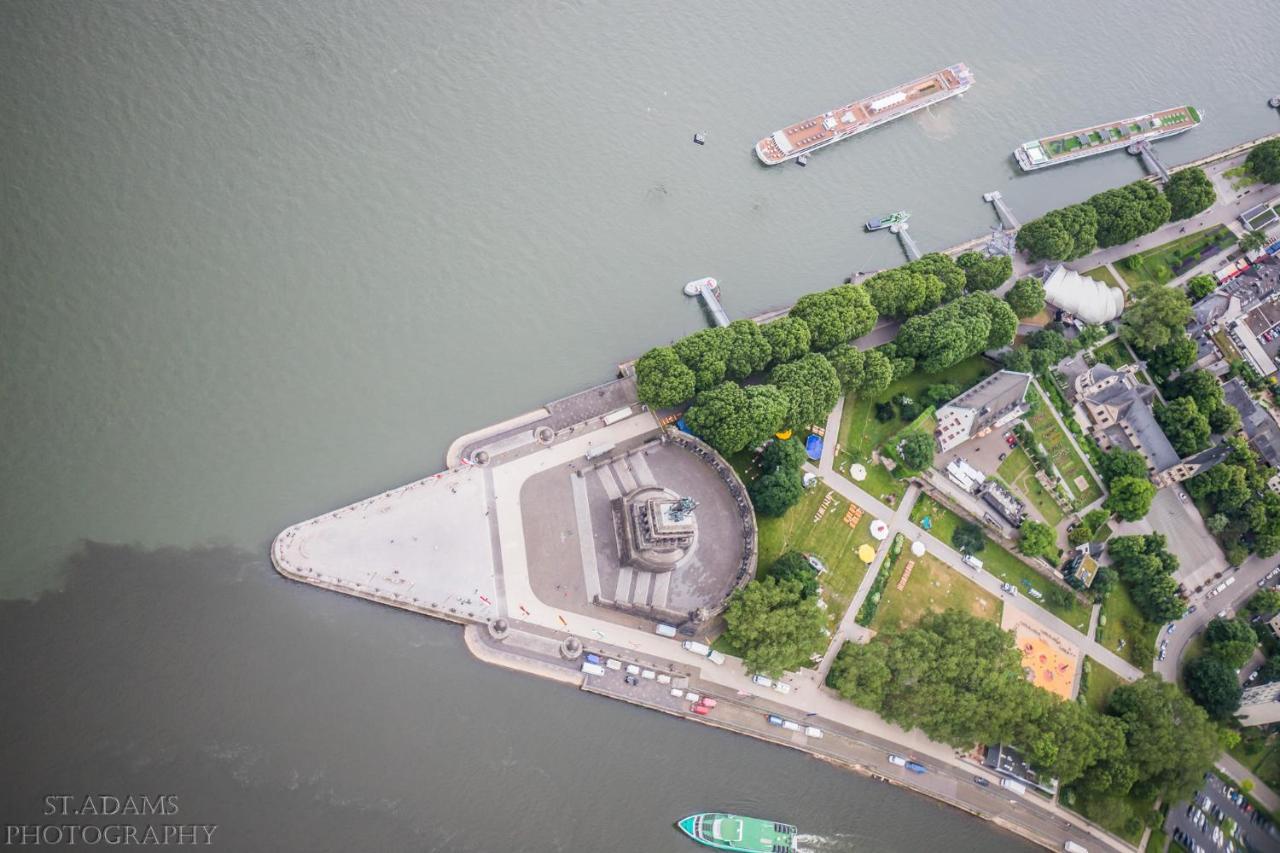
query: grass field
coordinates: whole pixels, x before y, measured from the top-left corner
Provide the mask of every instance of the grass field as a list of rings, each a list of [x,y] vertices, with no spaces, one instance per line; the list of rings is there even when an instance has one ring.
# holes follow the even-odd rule
[[[1094,279],[1114,287],[1121,287],[1121,283],[1117,281],[1114,275],[1104,266],[1100,266],[1088,271],[1081,273],[1082,276]]]
[[[850,503],[820,482],[781,518],[757,517],[759,532],[759,558],[760,574],[785,551],[794,550],[817,556],[828,569],[820,578],[829,623],[833,629],[839,623],[868,567],[854,553],[862,543],[877,545],[869,531],[873,517],[865,511],[855,527],[850,527],[843,520]],[[814,521],[825,501],[826,509],[819,520]]]
[[[1115,265],[1127,283],[1133,286],[1146,283],[1165,284],[1176,276],[1175,269],[1181,260],[1197,256],[1207,248],[1216,244],[1224,249],[1238,240],[1233,233],[1224,226],[1215,226],[1204,230],[1186,235],[1157,247],[1126,257]]]
[[[1085,661],[1088,671],[1085,700],[1088,705],[1098,712],[1103,712],[1112,691],[1125,682],[1116,674],[1091,658],[1086,657]]]
[[[1133,363],[1134,359],[1128,349],[1116,338],[1095,348],[1092,352],[1096,361],[1104,363],[1114,368],[1118,368],[1128,364]]]
[[[988,593],[932,555],[915,557],[905,550],[891,573],[878,609],[870,627],[879,632],[896,632],[914,625],[927,613],[955,609],[999,624],[1002,606],[998,598]],[[909,563],[913,568],[903,591],[897,588]]]
[[[1052,405],[1034,384],[1030,393],[1039,404],[1027,419],[1028,424],[1059,472],[1069,485],[1078,509],[1102,497],[1102,489],[1089,471],[1079,453],[1055,418]],[[1085,485],[1082,490],[1077,484],[1077,477],[1083,477]]]
[[[1272,789],[1280,788],[1280,734],[1265,732],[1256,727],[1242,729],[1240,743],[1228,751]]]
[[[985,536],[986,547],[976,556],[983,561],[983,570],[1017,587],[1020,595],[1025,595],[1029,584],[1043,593],[1052,582],[1028,566],[1002,546]],[[948,544],[961,518],[952,511],[926,495],[921,495],[912,509],[911,520],[919,526],[925,516],[929,516],[932,526],[930,531],[935,537]],[[1042,607],[1082,632],[1087,630],[1091,611],[1073,597],[1070,606],[1062,607],[1049,603],[1047,599],[1037,603]]]
[[[1048,524],[1055,527],[1066,516],[1053,498],[1035,478],[1035,471],[1032,461],[1021,446],[1012,449],[997,470],[997,476],[1011,489],[1027,498],[1040,512]]]
[[[1146,672],[1151,672],[1155,651],[1155,644],[1158,627],[1149,623],[1138,611],[1123,584],[1116,583],[1104,599],[1099,625],[1097,641],[1105,647]],[[1121,640],[1125,642],[1124,649],[1118,648]]]

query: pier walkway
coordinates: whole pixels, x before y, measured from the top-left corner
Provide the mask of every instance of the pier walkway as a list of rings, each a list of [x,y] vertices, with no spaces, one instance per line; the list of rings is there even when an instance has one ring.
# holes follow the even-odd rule
[[[992,191],[984,194],[983,199],[992,204],[995,208],[1002,225],[1005,230],[1018,230],[1021,226],[1019,221],[1014,215],[1011,210],[1002,198],[1002,194],[998,191]]]
[[[1127,149],[1130,153],[1140,156],[1147,171],[1154,176],[1162,183],[1167,183],[1171,177],[1168,169],[1158,158],[1149,140],[1142,140],[1132,145]]]
[[[714,278],[706,278],[688,283],[684,288],[686,295],[691,296],[695,295],[700,298],[717,326],[724,327],[730,325],[730,320],[718,298],[718,287]]]
[[[902,223],[893,225],[890,230],[898,236],[905,253],[909,261],[919,260],[922,256],[920,249],[909,233],[909,227],[907,223]]]

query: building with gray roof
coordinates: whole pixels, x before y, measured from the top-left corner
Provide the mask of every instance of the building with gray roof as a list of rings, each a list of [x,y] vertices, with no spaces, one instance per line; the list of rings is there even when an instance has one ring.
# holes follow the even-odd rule
[[[1243,431],[1249,443],[1268,465],[1274,468],[1280,468],[1280,427],[1270,413],[1255,400],[1242,380],[1237,377],[1223,384],[1224,400],[1240,413]]]
[[[935,433],[941,450],[945,452],[971,439],[985,435],[994,429],[1002,427],[1025,415],[1029,409],[1025,399],[1032,374],[1002,370],[984,379],[937,410],[936,415],[938,426]]]

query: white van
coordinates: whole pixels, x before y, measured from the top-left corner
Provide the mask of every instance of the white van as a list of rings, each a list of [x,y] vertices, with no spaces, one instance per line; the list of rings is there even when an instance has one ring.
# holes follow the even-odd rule
[[[724,654],[715,650],[713,650],[708,653],[707,659],[714,664],[719,665],[723,664],[725,662],[726,658]]]
[[[625,669],[628,674],[633,675],[640,675],[640,667],[634,664],[628,664]]]
[[[1001,786],[1017,794],[1022,795],[1026,794],[1026,787],[1023,783],[1007,778],[1003,778],[999,781]]]
[[[751,677],[752,682],[758,685],[768,687],[773,687],[773,680],[761,674],[756,674]]]
[[[983,567],[983,561],[971,555],[965,554],[967,555],[962,556],[962,562],[976,569],[981,570]]]
[[[889,754],[888,757],[889,762],[897,766],[905,767],[906,763],[906,759],[900,756],[893,754]]]
[[[789,694],[792,689],[791,685],[785,683],[777,680],[772,686],[774,690],[784,695]]]
[[[650,680],[655,680],[657,674],[652,670],[646,669],[642,671],[641,676],[643,679]]]
[[[605,674],[605,670],[602,666],[588,662],[584,662],[581,666],[581,672],[592,675],[601,676]]]
[[[820,739],[823,737],[823,733],[821,729],[811,726],[805,727],[805,733],[808,737]]]
[[[1088,853],[1088,849],[1076,842],[1068,840],[1065,843],[1063,848],[1066,853]]]
[[[694,641],[685,641],[681,644],[685,650],[701,657],[705,657],[709,655],[711,651],[710,647],[702,643]]]
[[[801,731],[802,727],[797,723],[793,721],[789,720],[784,720],[783,724],[783,728],[790,731]]]
[[[1043,600],[1043,594],[1034,588],[1029,588],[1027,594],[1034,599],[1039,600]]]
[[[613,659],[606,659],[605,664],[606,668],[611,670],[618,671],[622,669],[622,664],[620,661]]]
[[[658,624],[655,628],[655,633],[662,636],[670,638],[675,638],[677,635],[677,631],[675,627],[665,624]]]

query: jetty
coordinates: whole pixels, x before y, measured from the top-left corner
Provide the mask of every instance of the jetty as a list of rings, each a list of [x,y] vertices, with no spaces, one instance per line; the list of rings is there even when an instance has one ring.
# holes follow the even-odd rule
[[[994,206],[1003,228],[1007,230],[1017,230],[1021,227],[1019,222],[1003,199],[1002,194],[998,191],[990,191],[983,195],[983,199]]]
[[[919,260],[922,256],[920,249],[909,233],[909,224],[905,222],[895,224],[890,227],[890,232],[897,235],[905,253],[909,261]]]
[[[1167,183],[1170,178],[1170,171],[1158,158],[1149,140],[1141,140],[1127,147],[1129,153],[1140,157],[1145,167],[1149,173],[1155,176],[1160,183]]]
[[[716,326],[723,327],[730,325],[730,320],[718,297],[718,284],[716,280],[710,277],[689,282],[682,288],[686,296],[699,297],[713,320]]]

